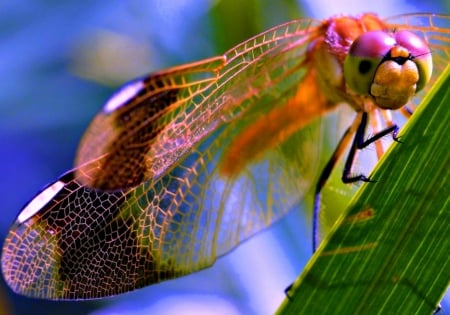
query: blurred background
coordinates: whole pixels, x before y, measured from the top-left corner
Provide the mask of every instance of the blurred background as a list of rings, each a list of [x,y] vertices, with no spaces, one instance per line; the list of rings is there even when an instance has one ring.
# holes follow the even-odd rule
[[[376,12],[383,16],[420,11],[449,13],[449,1],[405,1],[381,0],[373,1],[343,0],[339,1],[313,0],[308,1],[232,0],[147,0],[79,2],[81,1],[3,1],[0,5],[0,192],[1,201],[0,240],[4,238],[10,225],[24,204],[43,186],[71,168],[78,142],[89,122],[108,97],[124,82],[156,70],[221,54],[236,44],[270,27],[295,18],[306,17],[321,19],[340,13]],[[298,275],[310,257],[310,216],[307,211],[291,214],[268,230],[247,241],[231,253],[222,258],[211,268],[186,277],[151,286],[131,293],[98,301],[78,302],[53,302],[28,299],[12,293],[0,278],[0,314],[125,314],[272,314],[285,296],[283,291]],[[443,302],[443,314],[450,313],[449,300]],[[335,189],[336,193],[347,202],[350,196]]]

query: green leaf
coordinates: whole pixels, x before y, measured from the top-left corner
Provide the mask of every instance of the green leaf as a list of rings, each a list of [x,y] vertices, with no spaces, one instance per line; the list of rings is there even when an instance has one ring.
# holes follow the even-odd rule
[[[431,314],[448,288],[450,276],[450,240],[449,236],[450,216],[450,138],[449,134],[450,118],[450,66],[443,74],[426,96],[417,111],[404,127],[400,135],[401,143],[394,143],[377,166],[371,178],[377,182],[364,184],[358,192],[345,213],[339,220],[289,292],[292,298],[285,300],[277,312],[281,314]]]

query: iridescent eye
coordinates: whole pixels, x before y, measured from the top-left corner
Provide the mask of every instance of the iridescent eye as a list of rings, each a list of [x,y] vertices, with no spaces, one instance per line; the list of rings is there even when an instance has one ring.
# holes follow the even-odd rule
[[[382,61],[384,57],[396,43],[395,39],[387,33],[383,31],[371,31],[363,34],[354,41],[346,58],[344,64],[344,76],[347,83],[350,88],[359,94],[365,95],[369,94],[370,89],[377,67]]]
[[[405,31],[398,31],[391,35],[383,31],[371,31],[363,34],[354,41],[344,62],[344,77],[349,87],[355,92],[360,95],[373,95],[377,100],[379,106],[391,108],[404,105],[413,94],[421,90],[430,79],[432,71],[432,57],[429,49],[425,41],[417,35],[411,32]],[[406,82],[402,84],[398,91],[391,91],[386,87],[394,82],[390,82],[394,79],[379,78],[377,82],[374,81],[375,76],[382,62],[388,70],[382,69],[394,75],[394,66],[390,63],[383,63],[389,60],[396,62],[401,66],[408,60],[415,65],[414,76],[406,70],[401,70],[405,76],[409,78],[418,77],[411,82]],[[413,67],[409,65],[403,69]]]
[[[410,53],[413,61],[416,65],[418,69],[419,73],[419,80],[417,83],[416,92],[420,91],[426,84],[430,80],[432,72],[432,58],[431,53],[427,45],[422,38],[414,33],[407,31],[399,31],[394,34],[394,38],[398,45],[403,47],[407,49]]]

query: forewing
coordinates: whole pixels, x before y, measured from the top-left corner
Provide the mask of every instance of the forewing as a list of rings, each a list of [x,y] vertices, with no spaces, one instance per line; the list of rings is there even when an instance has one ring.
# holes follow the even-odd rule
[[[82,139],[76,161],[76,177],[85,185],[104,190],[112,190],[133,187],[145,181],[159,177],[187,153],[196,144],[222,125],[238,118],[250,109],[265,110],[260,102],[261,98],[271,98],[271,106],[275,106],[280,97],[287,97],[288,91],[294,91],[303,74],[302,70],[305,48],[310,39],[317,35],[311,20],[297,20],[278,26],[248,40],[232,49],[222,56],[153,74],[149,77],[131,84],[135,87],[134,97],[120,105],[113,111],[108,110],[110,101],[95,118]]]

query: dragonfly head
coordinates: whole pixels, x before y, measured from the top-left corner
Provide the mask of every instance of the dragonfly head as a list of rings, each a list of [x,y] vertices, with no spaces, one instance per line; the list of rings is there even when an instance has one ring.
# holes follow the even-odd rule
[[[378,30],[364,33],[353,42],[344,63],[344,77],[348,86],[359,95],[370,95],[378,107],[385,109],[397,109],[408,103],[412,96],[422,89],[430,79],[432,71],[432,59],[430,51],[424,40],[414,33],[406,31],[399,31],[392,34]]]

